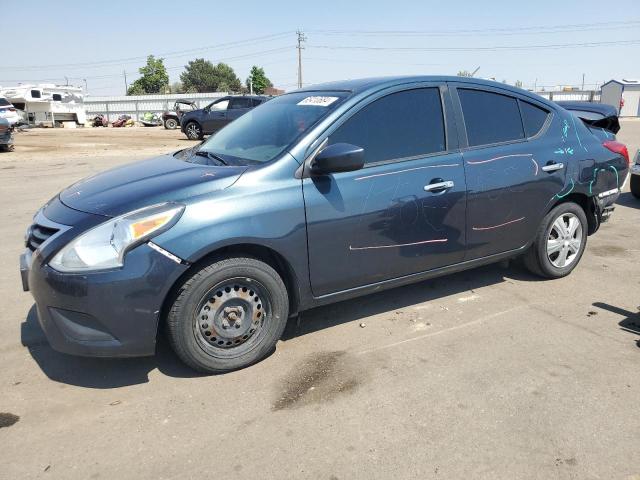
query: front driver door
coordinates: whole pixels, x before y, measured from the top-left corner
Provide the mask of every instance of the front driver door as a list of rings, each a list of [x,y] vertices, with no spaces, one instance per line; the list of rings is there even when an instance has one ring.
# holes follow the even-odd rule
[[[226,120],[229,102],[229,98],[223,98],[216,101],[205,108],[202,125],[204,133],[209,134],[218,130],[226,124]]]
[[[349,143],[363,147],[365,151],[365,167],[361,170],[303,179],[303,190],[306,209],[311,286],[315,297],[432,269],[462,261],[465,251],[465,215],[466,191],[464,170],[461,155],[456,152],[457,140],[445,132],[455,132],[453,121],[448,114],[450,102],[444,89],[432,84],[422,84],[379,94],[342,123],[328,129],[326,143]]]

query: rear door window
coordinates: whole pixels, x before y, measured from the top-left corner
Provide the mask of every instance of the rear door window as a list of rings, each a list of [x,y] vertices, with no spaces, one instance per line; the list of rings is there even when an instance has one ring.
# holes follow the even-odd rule
[[[523,139],[525,138],[524,131],[516,98],[487,91],[480,90],[459,88],[458,93],[462,108],[469,146],[487,145]]]
[[[522,119],[525,131],[527,137],[532,137],[538,134],[544,125],[549,114],[547,110],[541,108],[528,102],[520,100],[520,110],[522,115]]]
[[[364,148],[366,164],[431,154],[446,150],[444,122],[439,88],[421,88],[391,94],[374,101],[356,113],[329,136],[329,144],[350,143]]]
[[[232,98],[230,101],[228,109],[240,109],[251,108],[251,100],[252,99],[248,98],[238,97],[240,98]]]

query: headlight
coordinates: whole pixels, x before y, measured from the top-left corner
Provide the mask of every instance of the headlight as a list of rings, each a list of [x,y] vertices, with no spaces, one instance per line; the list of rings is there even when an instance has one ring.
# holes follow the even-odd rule
[[[183,205],[169,204],[163,204],[137,210],[110,220],[93,228],[73,240],[55,255],[49,265],[60,272],[75,272],[115,268],[123,266],[125,253],[131,248],[171,227],[177,220],[184,209]]]

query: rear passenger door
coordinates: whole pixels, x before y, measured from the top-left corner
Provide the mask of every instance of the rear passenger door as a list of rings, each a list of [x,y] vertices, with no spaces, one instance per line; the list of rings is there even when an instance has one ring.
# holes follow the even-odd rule
[[[554,157],[553,152],[558,140],[546,133],[552,119],[552,112],[545,106],[528,97],[519,96],[509,90],[456,82],[452,95],[457,114],[458,124],[461,128],[460,137],[468,188],[467,213],[467,259],[479,258],[520,248],[532,239],[549,204],[564,185],[564,169],[547,170],[546,165]]]
[[[318,138],[311,150],[318,149],[322,144],[347,143],[364,147],[365,167],[361,170],[303,179],[303,189],[306,211],[311,285],[314,295],[321,296],[460,262],[464,258],[465,238],[465,181],[461,155],[456,152],[457,139],[449,100],[444,89],[433,84],[392,89],[371,97],[340,119]]]

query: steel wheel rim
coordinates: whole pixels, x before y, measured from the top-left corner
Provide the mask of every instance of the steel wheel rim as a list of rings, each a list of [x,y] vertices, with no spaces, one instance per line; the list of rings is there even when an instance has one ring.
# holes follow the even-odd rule
[[[552,265],[558,268],[564,268],[570,265],[575,261],[581,250],[582,244],[582,225],[579,219],[575,214],[567,212],[561,215],[553,222],[547,238],[547,256]]]
[[[231,356],[248,351],[255,345],[259,343],[265,332],[265,326],[271,314],[271,299],[265,287],[255,280],[245,277],[224,280],[213,287],[205,294],[199,303],[193,318],[193,332],[198,343],[205,352],[219,356]]]

